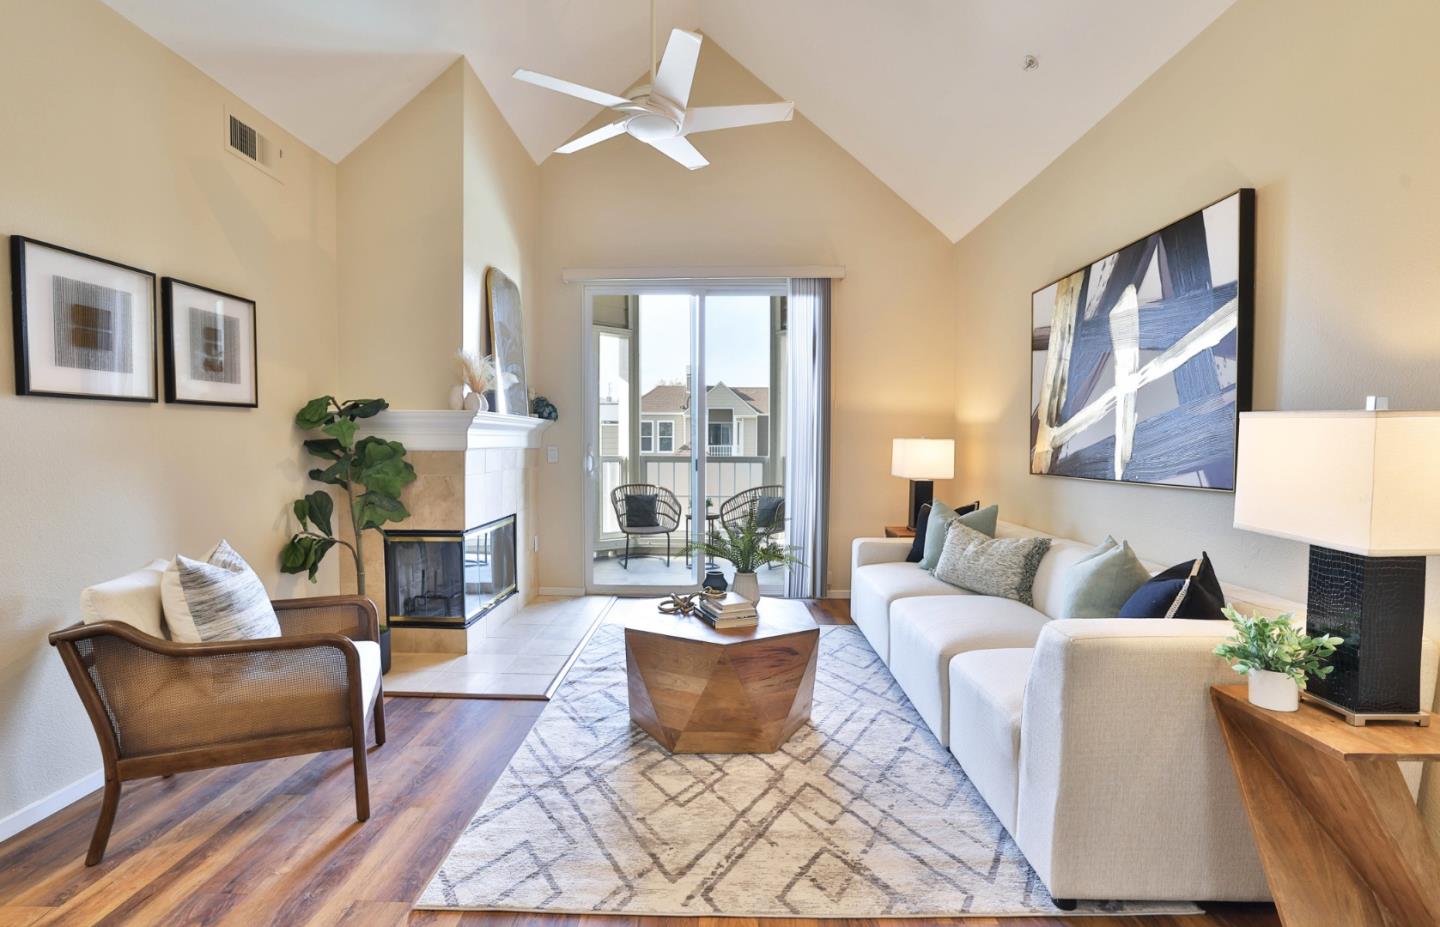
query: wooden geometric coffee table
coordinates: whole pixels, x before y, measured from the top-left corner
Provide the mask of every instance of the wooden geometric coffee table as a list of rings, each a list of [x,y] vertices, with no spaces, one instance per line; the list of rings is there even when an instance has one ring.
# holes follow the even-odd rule
[[[759,606],[760,620],[756,627],[719,631],[700,618],[658,614],[654,602],[636,602],[618,618],[624,625],[631,719],[672,753],[774,753],[810,717],[820,632],[803,603],[781,599],[763,599]]]

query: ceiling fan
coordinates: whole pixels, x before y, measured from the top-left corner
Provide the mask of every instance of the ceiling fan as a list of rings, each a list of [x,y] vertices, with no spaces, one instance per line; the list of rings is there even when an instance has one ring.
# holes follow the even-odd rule
[[[686,137],[695,133],[791,120],[795,108],[792,102],[721,106],[687,107],[703,37],[678,28],[672,31],[657,70],[655,63],[655,4],[651,1],[651,24],[650,85],[633,88],[628,98],[524,69],[516,69],[514,78],[557,92],[608,107],[621,115],[616,121],[572,140],[554,151],[568,155],[624,133],[650,145],[692,171],[704,167],[709,163]]]

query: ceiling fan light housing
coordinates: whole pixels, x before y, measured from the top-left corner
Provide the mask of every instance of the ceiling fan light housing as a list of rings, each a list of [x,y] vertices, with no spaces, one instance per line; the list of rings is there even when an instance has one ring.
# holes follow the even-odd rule
[[[645,113],[631,117],[626,124],[626,131],[633,137],[640,141],[649,143],[654,141],[673,138],[680,134],[680,126],[679,122],[667,116],[653,113]]]

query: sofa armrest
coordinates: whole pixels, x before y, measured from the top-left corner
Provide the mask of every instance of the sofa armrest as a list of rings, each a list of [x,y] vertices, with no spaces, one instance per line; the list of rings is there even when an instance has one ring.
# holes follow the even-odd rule
[[[1211,684],[1236,682],[1236,673],[1211,651],[1231,628],[1226,622],[1103,619],[1050,621],[1039,637],[1024,697],[1016,841],[1055,897],[1261,901],[1270,896],[1227,754],[1208,696]]]
[[[908,554],[913,543],[912,539],[901,538],[897,539],[868,537],[870,538],[856,538],[852,543],[852,570],[869,564],[892,562],[903,562]]]

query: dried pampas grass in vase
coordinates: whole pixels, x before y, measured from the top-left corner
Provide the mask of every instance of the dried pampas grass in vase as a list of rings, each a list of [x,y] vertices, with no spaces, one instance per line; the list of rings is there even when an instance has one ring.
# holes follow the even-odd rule
[[[461,383],[452,390],[451,401],[452,407],[472,411],[486,411],[490,407],[484,394],[489,390],[491,381],[486,362],[473,352],[462,350],[457,352],[456,361]]]

